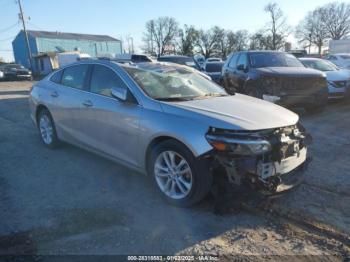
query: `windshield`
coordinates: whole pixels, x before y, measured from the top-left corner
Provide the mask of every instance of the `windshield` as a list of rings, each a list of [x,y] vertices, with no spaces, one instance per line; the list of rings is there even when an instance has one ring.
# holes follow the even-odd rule
[[[181,101],[197,99],[201,99],[214,96],[226,96],[227,94],[222,88],[213,82],[196,73],[186,69],[178,67],[168,67],[155,71],[145,70],[137,68],[127,67],[123,67],[144,91],[149,96],[156,100],[171,101]]]
[[[329,62],[320,60],[303,60],[302,63],[308,67],[318,70],[323,71],[335,71],[339,69],[333,64]]]
[[[255,53],[250,53],[249,58],[250,56],[250,64],[252,68],[274,67],[304,67],[302,63],[294,56],[291,54],[282,53],[274,52],[257,52]]]

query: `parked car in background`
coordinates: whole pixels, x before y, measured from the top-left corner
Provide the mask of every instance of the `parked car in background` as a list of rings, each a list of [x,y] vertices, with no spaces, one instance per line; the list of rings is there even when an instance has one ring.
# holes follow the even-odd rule
[[[7,80],[11,81],[20,80],[31,80],[33,79],[32,74],[32,72],[21,65],[17,64],[7,64],[3,66],[4,79]]]
[[[198,64],[193,57],[184,56],[178,55],[167,55],[165,56],[160,56],[158,59],[158,61],[163,62],[169,62],[184,65],[192,67],[198,70],[201,70],[201,68]]]
[[[136,63],[148,62],[152,62],[152,59],[147,56],[148,55],[136,54],[117,54],[113,60],[118,62],[125,63],[129,62]]]
[[[344,53],[340,54],[332,54],[325,57],[326,60],[328,60],[334,64],[341,68],[349,69],[350,71],[350,53]]]
[[[0,80],[1,82],[4,78],[4,74],[1,68],[0,69]]]
[[[58,70],[34,85],[30,93],[29,103],[31,112],[31,117],[38,129],[43,143],[52,149],[61,141],[69,142],[124,164],[150,176],[164,198],[172,204],[180,206],[189,206],[198,202],[206,196],[210,190],[213,182],[213,176],[221,174],[225,176],[227,182],[239,186],[248,184],[257,191],[263,191],[269,194],[281,193],[300,183],[307,160],[308,135],[300,123],[298,115],[280,106],[240,94],[230,96],[220,87],[187,67],[172,64],[156,63],[142,63],[131,66],[110,61],[88,60]],[[224,170],[228,173],[216,172],[216,167]]]
[[[220,58],[210,57],[212,58],[207,58],[206,61],[206,63],[211,62],[222,62],[222,59]]]
[[[293,55],[298,58],[307,56],[307,54],[306,50],[292,50],[288,51],[288,53]]]
[[[307,67],[322,71],[326,74],[328,85],[329,99],[343,98],[347,92],[350,92],[350,70],[342,69],[339,68],[335,65],[327,60],[320,59],[316,58],[300,58],[300,61]]]
[[[317,70],[306,68],[295,56],[283,52],[271,51],[245,51],[232,54],[223,66],[222,74],[224,86],[229,93],[239,92],[285,106],[290,107],[303,107],[309,111],[318,111],[322,109],[327,105],[328,95],[327,83],[325,74]]]
[[[219,84],[221,84],[222,77],[221,74],[222,68],[224,64],[224,62],[208,62],[204,64],[206,65],[205,66],[204,70],[206,74],[210,76],[212,80]]]

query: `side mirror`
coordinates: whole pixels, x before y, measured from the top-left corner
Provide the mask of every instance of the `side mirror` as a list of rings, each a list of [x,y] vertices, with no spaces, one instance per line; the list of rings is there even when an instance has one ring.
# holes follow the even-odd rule
[[[127,95],[128,93],[126,88],[124,87],[113,87],[111,91],[112,96],[122,101],[126,101],[127,99]]]
[[[237,66],[237,70],[241,71],[245,71],[246,69],[245,65],[244,64],[240,64]]]

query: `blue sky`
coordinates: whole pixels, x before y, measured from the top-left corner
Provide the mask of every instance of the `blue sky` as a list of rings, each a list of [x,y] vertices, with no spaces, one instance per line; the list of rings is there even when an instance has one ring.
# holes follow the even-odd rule
[[[143,0],[43,0],[22,0],[25,15],[30,17],[28,28],[34,30],[40,30],[97,34],[107,34],[117,38],[125,37],[129,35],[133,36],[136,46],[141,45],[145,22],[150,19],[162,16],[171,16],[177,19],[180,24],[187,24],[206,29],[214,25],[233,30],[246,29],[253,32],[259,29],[268,22],[268,18],[262,9],[270,0],[249,0],[245,1],[231,0]],[[18,22],[18,6],[14,0],[0,0],[0,57],[5,57],[6,60],[12,59],[12,51],[11,40],[5,40],[16,35],[21,28],[20,23],[9,30],[2,31]],[[330,2],[330,0],[276,0],[286,15],[290,25],[295,25],[304,17],[307,12],[312,10],[316,7]]]

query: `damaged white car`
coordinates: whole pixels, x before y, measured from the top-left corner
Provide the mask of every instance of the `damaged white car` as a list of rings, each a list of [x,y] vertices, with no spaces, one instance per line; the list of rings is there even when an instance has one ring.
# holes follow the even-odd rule
[[[307,146],[310,142],[310,138],[299,122],[298,115],[275,104],[240,94],[228,95],[221,87],[197,73],[183,66],[160,63],[140,63],[135,66],[123,65],[109,61],[86,60],[60,69],[34,85],[30,95],[31,116],[39,131],[43,142],[47,146],[53,148],[61,141],[68,142],[127,165],[152,177],[157,187],[166,200],[178,206],[189,206],[198,202],[208,194],[218,170],[224,170],[227,182],[237,186],[246,185],[255,190],[273,194],[285,191],[300,183],[304,169],[308,163]]]

